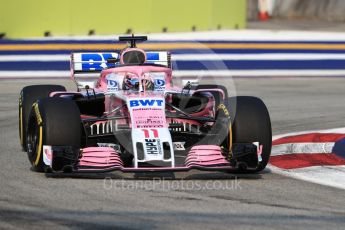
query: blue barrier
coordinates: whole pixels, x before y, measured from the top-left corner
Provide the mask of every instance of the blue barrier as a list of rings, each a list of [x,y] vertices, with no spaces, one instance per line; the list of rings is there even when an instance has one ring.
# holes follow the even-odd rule
[[[173,61],[173,66],[175,70],[188,70],[192,71],[203,70],[269,70],[327,70],[331,71],[336,70],[345,70],[345,41],[295,41],[291,42],[281,41],[196,41],[195,44],[200,44],[206,48],[186,48],[185,43],[192,43],[189,41],[151,41],[147,43],[150,45],[160,43],[162,47],[175,44],[174,49],[171,49]],[[71,47],[78,47],[78,45],[106,45],[120,47],[114,40],[44,40],[40,41],[30,40],[0,40],[0,71],[68,71],[70,66],[68,60],[68,55],[72,52],[87,52],[87,50],[71,49]],[[198,60],[204,54],[219,54],[217,55],[230,54],[235,55],[233,60],[229,59],[223,60],[216,59]],[[262,60],[260,55],[264,54],[295,54],[299,57],[294,60],[293,56],[285,60],[283,58],[275,59],[274,55],[269,59]],[[15,60],[16,55],[35,58],[35,55],[44,55],[48,59],[37,61],[33,59],[23,61],[22,59]],[[194,58],[186,60],[174,60],[175,55],[189,55]],[[65,55],[67,58],[59,61],[54,60],[55,55]],[[252,55],[250,60],[241,60],[246,55]],[[99,49],[103,52],[113,52],[117,50]],[[330,55],[326,57],[314,58],[323,54]],[[44,49],[39,49],[44,45],[49,46]],[[12,57],[11,60],[6,60],[7,57]],[[93,48],[92,52],[97,51]],[[240,60],[237,60],[237,54]],[[316,55],[315,57],[309,55]]]
[[[297,61],[262,61],[256,60],[250,61],[246,61],[240,60],[242,61],[174,61],[172,65],[174,70],[228,70],[226,69],[235,70],[277,70],[281,69],[298,70],[304,70],[308,69],[317,70],[345,70],[345,60],[319,60]],[[0,62],[0,70],[5,71],[46,71],[51,70],[68,71],[70,67],[70,63],[66,61],[37,62],[37,61],[27,61],[23,62]]]

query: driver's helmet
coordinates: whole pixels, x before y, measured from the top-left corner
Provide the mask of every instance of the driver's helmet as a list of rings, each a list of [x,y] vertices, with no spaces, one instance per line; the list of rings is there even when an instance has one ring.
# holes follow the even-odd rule
[[[136,75],[132,74],[126,74],[123,81],[123,89],[126,90],[139,90],[139,79]]]

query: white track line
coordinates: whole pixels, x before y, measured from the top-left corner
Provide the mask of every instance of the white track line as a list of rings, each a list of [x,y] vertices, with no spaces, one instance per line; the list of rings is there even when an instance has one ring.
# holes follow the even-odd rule
[[[309,60],[345,60],[345,54],[317,54],[319,53],[311,54],[305,54],[301,53],[293,54],[287,54],[281,53],[283,54],[180,54],[172,55],[172,60],[181,61],[200,61],[215,60],[219,61],[226,60],[251,60],[255,61],[266,60],[300,60],[304,61]]]
[[[0,62],[15,62],[34,61],[46,62],[59,61],[70,61],[70,55],[33,55],[30,54],[26,55],[0,55]]]
[[[10,79],[23,78],[45,78],[49,79],[60,78],[68,78],[71,76],[71,72],[69,71],[0,71],[0,79],[5,79],[12,78]]]
[[[206,70],[208,71],[183,70],[179,71],[179,70],[174,71],[174,76],[178,77],[191,76],[201,77],[203,76],[226,77],[234,76],[245,77],[282,77],[305,76],[317,76],[321,77],[334,76],[345,76],[345,70],[288,70],[278,69],[276,70]]]
[[[283,170],[279,168],[272,165],[268,165],[268,168],[274,173],[285,176],[300,180],[309,182],[323,185],[337,188],[341,189],[345,189],[345,166],[317,166],[309,167],[305,169],[287,170]]]
[[[305,143],[292,143],[276,145],[272,146],[271,156],[275,156],[282,155],[289,153],[302,153],[306,154],[325,153],[331,153],[334,146],[334,142],[316,143],[312,143],[309,142]]]
[[[236,77],[294,77],[296,76],[301,77],[345,77],[345,70],[213,70],[205,71],[183,70],[177,70],[173,72],[173,76],[181,78],[186,77],[196,77],[194,78],[203,77],[223,77],[227,78]],[[70,71],[0,71],[0,79],[6,78],[40,78],[45,77],[49,78],[58,77],[67,78],[65,77],[70,77]]]
[[[310,60],[345,60],[345,54],[321,54],[323,53],[307,54],[300,53],[294,54],[238,54],[197,54],[178,54],[172,55],[172,61],[208,61],[243,60],[250,60],[254,61],[267,60],[299,60],[303,61]],[[13,62],[36,61],[44,62],[63,61],[70,61],[70,55],[55,55],[0,55],[0,62]]]
[[[335,133],[340,134],[344,133],[345,135],[345,127],[341,127],[343,128],[337,128],[322,130],[314,130],[294,132],[289,133],[285,134],[274,135],[272,138],[272,140],[276,140],[283,137],[299,135],[311,133]]]

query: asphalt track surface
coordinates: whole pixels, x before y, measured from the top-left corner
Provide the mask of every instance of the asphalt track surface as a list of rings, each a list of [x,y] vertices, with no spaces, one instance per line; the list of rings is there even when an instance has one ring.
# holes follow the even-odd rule
[[[0,141],[0,229],[45,229],[49,228],[58,229],[72,228],[95,229],[109,228],[114,229],[321,229],[345,229],[345,192],[341,190],[301,181],[274,174],[267,170],[260,174],[252,175],[234,175],[218,173],[195,173],[182,175],[184,179],[178,180],[96,179],[47,178],[44,174],[32,172],[25,152],[21,151],[18,138],[18,97],[20,89],[25,85],[44,83],[56,83],[66,85],[69,89],[73,88],[69,80],[52,80],[48,81],[26,80],[0,80]],[[270,111],[274,135],[288,132],[343,127],[345,123],[345,78],[261,78],[257,79],[235,79],[237,95],[253,95],[261,97],[266,103]]]

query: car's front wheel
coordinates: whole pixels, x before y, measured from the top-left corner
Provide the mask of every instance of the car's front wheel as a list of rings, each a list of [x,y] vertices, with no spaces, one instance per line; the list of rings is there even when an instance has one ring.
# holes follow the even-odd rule
[[[241,172],[258,172],[263,170],[266,166],[269,160],[271,152],[272,140],[272,136],[271,123],[269,113],[266,106],[262,100],[256,97],[246,96],[229,97],[226,106],[230,114],[231,121],[232,125],[232,133],[231,131],[232,139],[232,143],[251,143],[258,142],[262,148],[261,157],[262,159],[258,166],[255,170],[238,170]]]
[[[70,146],[75,149],[79,149],[81,144],[81,121],[79,109],[73,101],[61,98],[44,98],[34,103],[31,110],[28,121],[27,134],[27,149],[28,157],[34,171],[44,171],[43,152],[43,145],[58,146]]]
[[[27,150],[26,148],[27,144],[26,135],[28,121],[31,109],[33,103],[39,99],[45,98],[48,97],[51,92],[58,91],[66,91],[66,87],[59,85],[31,85],[23,88],[20,93],[18,110],[19,112],[19,126],[18,124],[19,130],[19,136],[22,148],[25,152]]]

